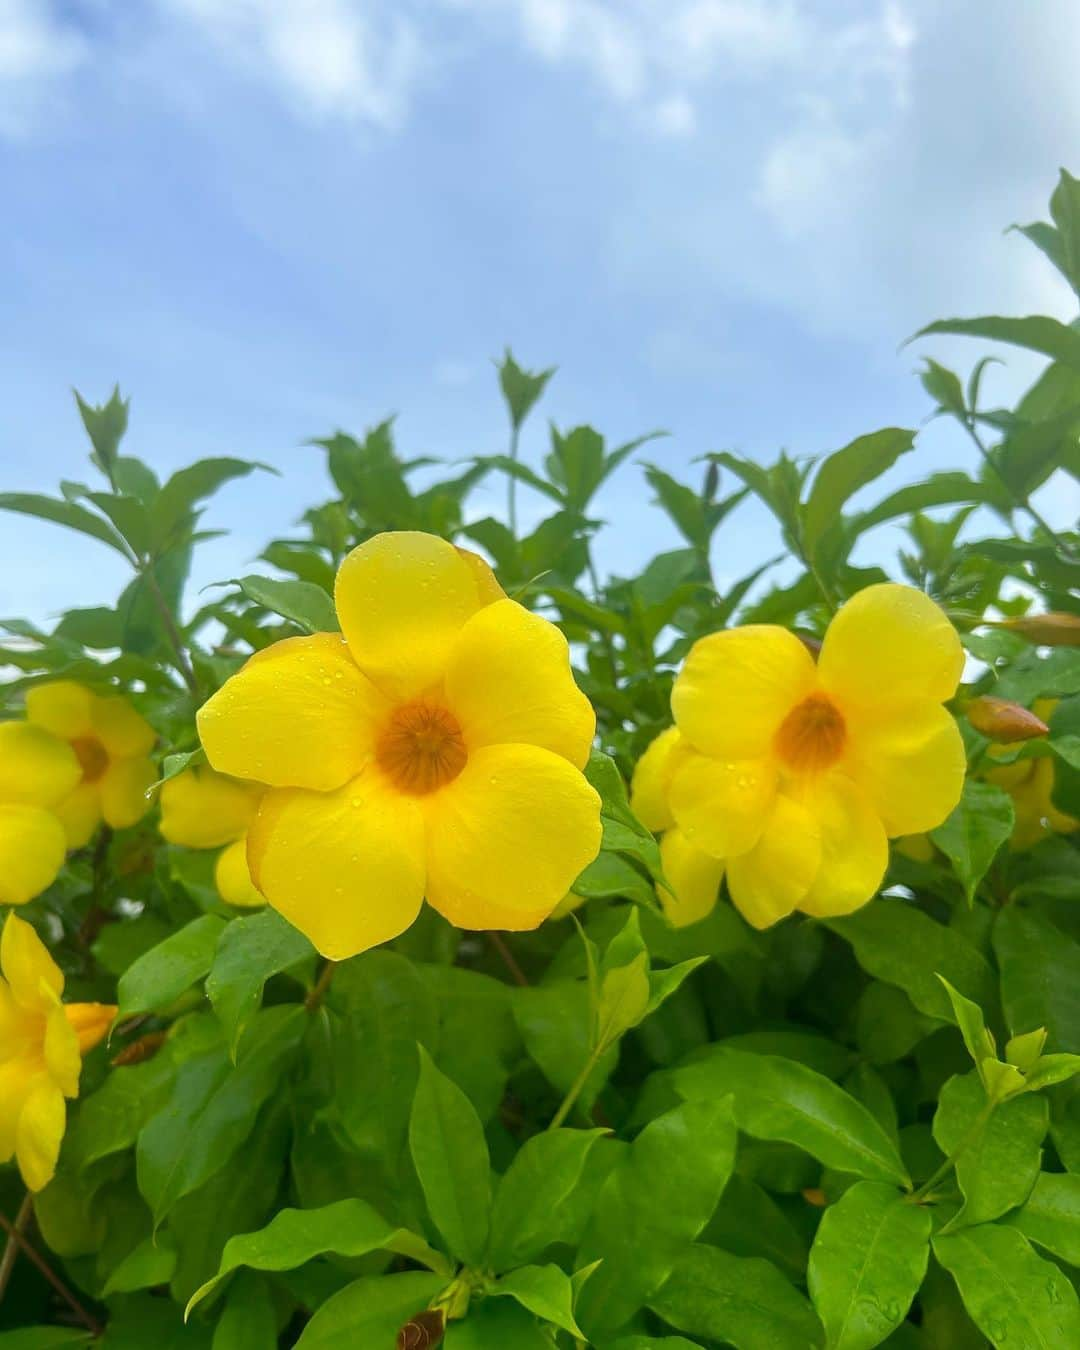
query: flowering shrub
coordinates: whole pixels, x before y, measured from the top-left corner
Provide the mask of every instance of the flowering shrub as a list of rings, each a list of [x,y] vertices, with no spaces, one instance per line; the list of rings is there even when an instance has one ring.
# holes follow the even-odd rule
[[[397,455],[390,423],[318,441],[334,492],[264,550],[256,570],[199,599],[186,586],[204,505],[223,484],[261,470],[245,459],[203,459],[165,480],[125,450],[127,403],[77,404],[91,443],[92,486],[65,480],[58,495],[0,493],[0,507],[89,535],[131,566],[127,588],[44,628],[11,618],[0,625],[0,1349],[204,1347],[208,1350],[551,1350],[733,1347],[744,1350],[1080,1346],[1080,534],[1052,530],[1031,498],[1056,469],[1080,480],[1080,331],[1049,318],[949,320],[926,329],[1033,348],[1049,363],[1013,411],[984,406],[981,360],[967,384],[932,359],[921,376],[935,414],[953,419],[977,448],[980,466],[884,492],[877,481],[913,447],[915,432],[885,427],[811,463],[708,454],[697,487],[670,474],[650,437],[611,449],[593,428],[554,429],[542,472],[521,461],[518,434],[552,376],[501,362],[510,451],[445,468]],[[613,473],[642,473],[683,542],[628,576],[600,577],[592,556],[600,492]],[[718,588],[710,559],[737,556],[740,505],[753,495],[774,515],[785,554]],[[1080,185],[1063,174],[1047,222],[1024,228],[1080,293]],[[483,480],[507,485],[507,518],[477,518],[471,491]],[[519,493],[551,505],[534,529],[518,529]],[[907,531],[894,562],[879,526]]]

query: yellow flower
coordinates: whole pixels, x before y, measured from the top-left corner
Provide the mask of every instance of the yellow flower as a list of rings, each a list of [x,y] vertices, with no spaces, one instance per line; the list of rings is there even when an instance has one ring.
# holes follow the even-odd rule
[[[215,770],[269,786],[248,836],[248,857],[258,890],[328,958],[342,959],[397,936],[415,920],[424,897],[453,924],[467,928],[533,929],[547,917],[600,848],[599,798],[582,774],[594,733],[594,713],[572,679],[567,642],[555,627],[503,595],[486,563],[434,536],[406,531],[379,535],[351,552],[337,574],[335,600],[343,632],[284,640],[257,654],[199,711],[201,741]]]
[[[217,773],[209,768],[202,767],[187,770],[163,784],[160,793],[160,832],[168,842],[195,849],[221,849],[215,868],[215,880],[219,893],[227,903],[241,907],[253,907],[265,904],[265,897],[254,887],[247,861],[247,835],[262,793],[258,787]]]
[[[92,1003],[63,1005],[61,998],[65,979],[31,926],[11,913],[0,938],[0,1163],[16,1158],[24,1182],[31,1191],[40,1190],[52,1179],[66,1123],[65,1097],[77,1097],[82,1057],[103,1038],[117,1010],[114,1006]]]
[[[1016,761],[987,770],[984,775],[988,781],[1005,789],[1013,799],[1015,814],[1014,830],[1010,842],[1016,851],[1030,848],[1052,833],[1068,834],[1080,828],[1080,821],[1056,808],[1052,801],[1055,778],[1053,761],[1049,756]],[[1045,724],[1051,716],[1059,700],[1053,699],[1035,700],[1031,713]],[[1006,753],[1008,748],[991,746],[989,752],[991,757]]]
[[[866,588],[845,605],[831,623],[816,664],[802,641],[781,627],[758,625],[713,634],[696,643],[674,684],[671,704],[681,741],[673,752],[667,801],[685,843],[717,862],[723,859],[732,900],[752,924],[764,928],[797,908],[818,917],[850,913],[871,898],[886,871],[889,837],[925,832],[941,823],[959,800],[966,767],[960,731],[942,703],[954,695],[964,662],[959,638],[941,610],[922,593],[902,585],[882,584]]]
[[[21,905],[49,887],[63,865],[66,851],[66,836],[56,810],[80,780],[81,769],[71,747],[37,727],[23,721],[0,723],[0,904]]]
[[[124,828],[136,823],[151,808],[146,793],[158,776],[149,755],[156,733],[121,695],[101,696],[72,681],[56,681],[31,688],[26,699],[28,720],[70,744],[81,767],[80,779],[56,811],[65,826],[69,848],[79,848],[89,841],[102,819],[113,828]]]

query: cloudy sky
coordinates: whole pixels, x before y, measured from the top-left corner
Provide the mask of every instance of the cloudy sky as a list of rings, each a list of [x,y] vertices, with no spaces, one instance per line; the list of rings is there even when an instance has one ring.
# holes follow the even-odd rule
[[[327,495],[320,456],[303,442],[339,426],[356,432],[395,411],[403,451],[460,457],[502,449],[505,433],[490,360],[509,342],[525,364],[561,367],[542,410],[564,427],[588,420],[615,441],[658,426],[673,433],[653,454],[677,474],[707,449],[818,454],[880,425],[920,423],[929,408],[913,374],[920,349],[967,365],[979,352],[955,342],[898,350],[913,329],[943,314],[1048,312],[1071,319],[1070,297],[1041,257],[1005,226],[1041,216],[1060,163],[1080,173],[1080,21],[1075,0],[954,0],[309,0],[0,0],[0,487],[41,491],[83,473],[84,446],[69,389],[101,400],[116,379],[133,400],[129,448],[165,472],[199,455],[236,454],[273,462],[283,475],[227,488],[207,521],[236,531],[204,551],[197,582],[233,575],[304,506]],[[43,618],[68,605],[109,602],[121,583],[119,564],[54,528],[8,516],[0,521],[0,614]],[[626,468],[603,501],[605,563],[618,569],[675,538],[651,509],[639,468]],[[773,542],[768,522],[748,508],[718,543],[718,575],[736,575]],[[908,476],[964,460],[967,451],[935,427],[901,471]],[[1013,354],[994,391],[1007,398],[1035,369]],[[1076,514],[1076,494],[1050,493],[1059,520]],[[538,417],[526,450],[538,457],[547,432]]]

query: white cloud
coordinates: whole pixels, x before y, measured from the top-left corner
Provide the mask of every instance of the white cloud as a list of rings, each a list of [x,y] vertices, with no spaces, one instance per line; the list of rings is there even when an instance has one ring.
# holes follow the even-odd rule
[[[674,138],[692,136],[697,128],[697,118],[693,103],[684,94],[676,94],[661,99],[655,106],[652,112],[653,125],[660,134]]]
[[[237,64],[275,82],[303,115],[319,120],[332,118],[369,123],[389,130],[400,126],[408,113],[411,98],[425,65],[418,25],[394,5],[372,0],[234,0],[157,0],[164,9],[195,25],[215,47]]]
[[[81,63],[87,54],[86,43],[73,28],[62,23],[47,0],[0,0],[0,135],[19,136],[29,130],[57,81]]]

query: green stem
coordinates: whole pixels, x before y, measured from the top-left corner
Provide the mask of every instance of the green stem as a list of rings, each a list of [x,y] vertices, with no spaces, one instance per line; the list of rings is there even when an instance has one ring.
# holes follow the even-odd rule
[[[569,1115],[586,1084],[602,1053],[603,1046],[597,1045],[590,1054],[580,1072],[564,1098],[558,1110],[547,1128],[553,1130],[562,1126]]]
[[[304,1006],[308,1012],[314,1012],[320,1007],[332,981],[338,963],[329,959],[322,970],[316,983],[304,1000]]]
[[[177,669],[195,700],[201,700],[202,695],[198,680],[188,657],[184,642],[174,617],[157,580],[152,563],[144,562],[139,565],[138,572],[145,582],[158,613],[172,649]]]
[[[909,1197],[910,1203],[918,1203],[931,1193],[954,1169],[958,1160],[981,1133],[993,1112],[997,1102],[989,1101],[956,1146],[930,1178]]]
[[[95,1319],[55,1273],[46,1261],[29,1242],[19,1227],[17,1219],[14,1223],[0,1211],[0,1226],[8,1235],[9,1244],[14,1244],[31,1261],[60,1297],[68,1304],[79,1320],[95,1337],[100,1336],[102,1329]]]
[[[510,473],[508,481],[508,512],[509,526],[516,542],[517,534],[516,490],[517,483],[516,474]],[[512,423],[509,450],[509,457],[516,466],[519,452],[519,428],[516,423]]]
[[[1063,558],[1070,562],[1079,561],[1072,550],[1032,504],[1028,495],[1016,490],[1007,480],[979,435],[973,418],[963,418],[963,424],[983,460],[1020,509],[1024,510],[1041,530],[1051,539]]]
[[[13,1271],[19,1248],[15,1234],[8,1237],[0,1262],[0,1304],[2,1302]],[[14,1221],[15,1233],[23,1233],[29,1224],[33,1211],[33,1194],[27,1190]]]

